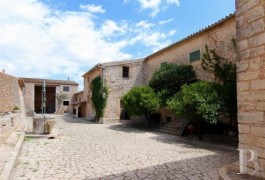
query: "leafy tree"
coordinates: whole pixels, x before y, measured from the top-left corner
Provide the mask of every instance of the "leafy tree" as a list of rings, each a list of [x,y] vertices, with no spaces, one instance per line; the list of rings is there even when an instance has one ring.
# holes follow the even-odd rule
[[[218,89],[220,85],[218,84],[206,81],[201,81],[188,85],[183,85],[180,92],[176,93],[174,97],[167,102],[167,108],[176,114],[187,118],[193,121],[197,121],[199,130],[199,139],[202,139],[201,132],[201,121],[207,122],[211,124],[216,124],[222,106],[222,102],[220,98],[216,89]]]
[[[181,86],[187,83],[189,83],[195,80],[195,73],[191,65],[179,65],[171,63],[172,64],[167,64],[163,66],[158,70],[155,72],[152,78],[149,83],[149,86],[154,89],[162,101],[162,104],[165,105],[167,100],[168,99],[173,96],[174,96],[174,94],[180,90]]]
[[[152,121],[151,114],[159,109],[160,101],[159,99],[155,93],[150,87],[146,86],[138,86],[133,88],[128,92],[122,98],[123,105],[128,114],[133,116],[136,115],[144,115],[148,121],[149,123],[149,127],[152,127]]]
[[[218,90],[219,95],[222,97],[224,103],[223,112],[230,114],[230,118],[234,127],[237,127],[237,97],[236,76],[236,66],[230,61],[218,55],[214,49],[209,49],[208,45],[206,44],[205,48],[205,52],[203,55],[202,62],[201,64],[204,70],[214,73],[216,80],[222,84]]]
[[[97,122],[102,116],[103,118],[105,108],[106,106],[108,94],[108,91],[106,87],[103,87],[101,78],[102,77],[98,76],[91,82],[91,86],[90,86],[92,94],[91,101],[92,99],[93,106],[95,110],[96,114],[95,118],[96,118]]]

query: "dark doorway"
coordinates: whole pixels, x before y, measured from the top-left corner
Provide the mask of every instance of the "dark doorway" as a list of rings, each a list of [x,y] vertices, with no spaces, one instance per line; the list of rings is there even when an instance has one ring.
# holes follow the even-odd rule
[[[54,113],[56,109],[56,104],[55,106],[56,100],[56,87],[46,87],[46,113]],[[42,99],[42,86],[35,86],[35,112],[38,113],[42,113],[41,105]]]

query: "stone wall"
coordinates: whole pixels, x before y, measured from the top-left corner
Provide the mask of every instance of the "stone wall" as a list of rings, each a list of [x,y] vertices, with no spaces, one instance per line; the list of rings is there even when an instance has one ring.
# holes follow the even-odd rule
[[[9,115],[5,115],[7,116],[0,117],[0,145],[6,143],[11,134],[16,130],[23,121],[23,120],[20,115],[22,114],[11,114]]]
[[[235,62],[236,56],[235,48],[232,39],[235,39],[236,35],[235,15],[230,15],[224,19],[208,28],[209,29],[202,30],[195,34],[180,41],[175,43],[170,46],[159,51],[151,55],[146,59],[145,63],[146,83],[148,83],[152,76],[155,70],[159,69],[162,62],[181,64],[192,64],[195,70],[198,79],[213,80],[214,78],[213,74],[210,74],[202,70],[200,64],[200,60],[190,63],[190,53],[200,49],[200,54],[201,58],[205,50],[206,43],[210,49],[216,49],[217,54],[231,61]]]
[[[91,99],[92,93],[90,89],[90,84],[94,78],[95,79],[97,77],[102,75],[102,68],[98,67],[96,67],[96,68],[90,71],[90,72],[83,75],[84,79],[84,93],[83,100],[86,100],[85,108],[84,117],[89,118],[91,118],[95,116],[95,114],[93,106]]]
[[[103,73],[104,79],[109,91],[109,96],[107,100],[107,106],[106,106],[104,118],[103,123],[119,122],[121,113],[121,97],[133,87],[144,84],[144,78],[143,71],[144,69],[142,60],[137,60],[135,61],[131,61],[120,63],[115,63],[105,64]],[[125,66],[129,67],[129,78],[125,78],[122,76],[122,72],[123,66]]]
[[[147,57],[145,63],[145,84],[149,84],[148,83],[152,77],[154,72],[161,67],[161,63],[165,62],[169,63],[184,64],[191,64],[194,68],[196,75],[197,79],[200,79],[214,81],[214,75],[202,69],[201,64],[201,59],[205,50],[206,43],[210,49],[215,49],[218,55],[222,56],[226,59],[235,63],[236,59],[236,53],[235,46],[233,42],[236,36],[236,32],[235,15],[231,15],[221,20],[213,25],[171,45]],[[164,109],[160,109],[159,111],[161,115],[161,121],[165,122],[167,117],[175,118],[173,114],[169,112]],[[190,60],[190,53],[195,51],[200,49],[200,59],[191,63]]]
[[[12,111],[15,106],[16,106],[20,107],[19,94],[19,89],[18,78],[5,74],[0,72],[0,113],[4,112],[8,112]]]
[[[238,109],[239,137],[240,142],[239,147],[253,149],[257,150],[259,157],[259,163],[262,168],[258,175],[265,177],[264,171],[265,167],[265,0],[236,0],[236,17],[237,39],[238,46],[237,53],[237,65]]]

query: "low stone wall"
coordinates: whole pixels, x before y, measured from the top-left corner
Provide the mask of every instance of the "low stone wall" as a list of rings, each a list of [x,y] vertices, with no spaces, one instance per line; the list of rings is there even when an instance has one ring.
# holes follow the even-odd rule
[[[0,144],[2,144],[6,143],[7,139],[9,138],[12,133],[13,132],[18,128],[22,121],[21,119],[21,115],[19,113],[17,114],[12,114],[6,115],[2,117],[0,117]]]

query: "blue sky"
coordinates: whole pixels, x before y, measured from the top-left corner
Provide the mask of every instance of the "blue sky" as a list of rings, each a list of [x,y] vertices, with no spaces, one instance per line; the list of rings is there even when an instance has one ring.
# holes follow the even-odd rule
[[[22,77],[29,77],[59,79],[67,79],[67,77],[80,83],[82,88],[82,79],[81,75],[97,63],[102,62],[132,59],[142,58],[207,26],[221,19],[231,13],[235,11],[235,0],[7,0],[0,0],[0,68],[5,69],[7,73]]]

